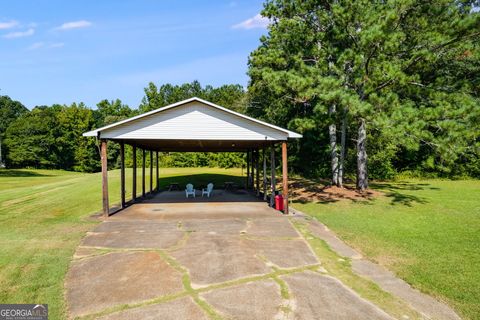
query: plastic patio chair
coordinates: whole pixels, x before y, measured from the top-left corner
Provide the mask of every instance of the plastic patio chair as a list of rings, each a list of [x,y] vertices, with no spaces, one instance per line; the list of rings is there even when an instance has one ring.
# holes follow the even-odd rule
[[[213,190],[214,185],[212,184],[214,183],[210,183],[208,184],[206,190],[204,187],[202,190],[202,198],[205,193],[209,198]]]
[[[186,196],[188,199],[189,195],[192,195],[195,199],[195,189],[193,188],[193,184],[190,183],[186,185],[186,190],[185,188]]]

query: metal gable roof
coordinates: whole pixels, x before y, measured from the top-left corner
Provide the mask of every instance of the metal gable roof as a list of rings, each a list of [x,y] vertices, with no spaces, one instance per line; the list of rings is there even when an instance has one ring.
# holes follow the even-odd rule
[[[160,108],[114,123],[91,131],[85,132],[82,136],[91,136],[100,137],[102,132],[107,130],[121,127],[126,124],[128,124],[137,120],[144,119],[150,116],[193,102],[198,102],[202,104],[206,105],[218,110],[242,119],[245,120],[250,121],[258,125],[263,126],[267,128],[276,130],[286,134],[288,138],[301,138],[302,135],[286,129],[276,126],[242,114],[228,109],[197,97],[193,97],[161,108]]]

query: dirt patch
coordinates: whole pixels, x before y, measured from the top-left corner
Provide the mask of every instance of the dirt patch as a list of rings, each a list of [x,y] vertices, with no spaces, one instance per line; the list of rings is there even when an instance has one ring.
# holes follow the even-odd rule
[[[346,185],[342,188],[328,185],[324,182],[305,179],[300,179],[292,179],[292,183],[290,185],[291,192],[290,197],[293,201],[304,202],[324,202],[322,203],[334,202],[343,200],[360,201],[372,200],[372,199],[382,195],[384,193],[370,189],[364,192],[357,191],[353,185]]]

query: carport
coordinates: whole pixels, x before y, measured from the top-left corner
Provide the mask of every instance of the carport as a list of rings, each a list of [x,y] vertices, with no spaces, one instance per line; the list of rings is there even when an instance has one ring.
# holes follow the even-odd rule
[[[131,145],[133,149],[133,158],[136,159],[137,151],[142,153],[142,183],[141,198],[145,196],[159,190],[159,152],[245,152],[247,156],[247,177],[245,181],[245,188],[254,191],[258,197],[262,194],[265,201],[268,194],[274,195],[276,182],[275,171],[275,147],[281,143],[282,163],[282,192],[284,200],[284,213],[288,214],[288,179],[287,146],[288,139],[301,138],[300,134],[285,129],[241,114],[199,98],[194,97],[84,133],[85,137],[96,137],[100,143],[102,183],[103,215],[108,216],[112,213],[109,206],[108,189],[107,150],[108,141],[119,143],[121,159],[121,209],[125,208],[128,203],[125,198],[125,144]],[[146,156],[150,156],[150,177],[153,177],[154,163],[156,175],[156,187],[150,180],[149,191],[145,188]],[[138,200],[136,187],[137,183],[137,163],[133,160],[132,199],[128,202],[134,202]],[[267,189],[267,161],[270,168],[270,187]],[[262,181],[260,181],[260,162],[263,162]],[[273,205],[273,199],[271,195],[269,204]]]

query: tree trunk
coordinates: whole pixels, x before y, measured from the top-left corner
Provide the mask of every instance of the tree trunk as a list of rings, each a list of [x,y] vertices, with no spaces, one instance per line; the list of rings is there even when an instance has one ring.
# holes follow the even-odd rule
[[[367,159],[366,144],[366,129],[365,120],[361,118],[358,131],[357,150],[357,188],[361,191],[365,191],[368,187]]]
[[[340,156],[340,160],[338,174],[338,185],[339,187],[343,187],[344,166],[344,162],[346,150],[346,135],[347,125],[348,109],[344,107],[342,119],[341,139]]]
[[[333,116],[336,110],[335,109],[335,105],[331,105],[329,108],[328,112],[331,118],[332,123],[330,124],[329,128],[330,146],[331,158],[332,180],[332,185],[338,185],[338,156],[337,147],[336,126],[335,121]]]
[[[0,135],[0,168],[5,168],[5,166],[3,162],[2,155],[2,140]]]

